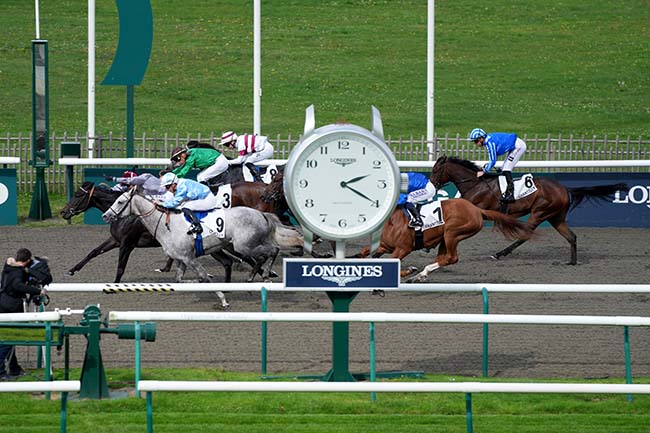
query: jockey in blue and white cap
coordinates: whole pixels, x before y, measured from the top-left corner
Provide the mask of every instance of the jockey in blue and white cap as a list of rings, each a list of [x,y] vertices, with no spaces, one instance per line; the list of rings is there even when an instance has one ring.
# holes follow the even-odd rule
[[[217,197],[213,195],[209,187],[203,184],[190,179],[179,178],[173,173],[169,172],[164,174],[161,178],[161,185],[174,195],[161,203],[161,206],[168,208],[178,208],[192,220],[192,229],[187,233],[201,233],[202,229],[199,221],[192,211],[207,211],[221,206]]]
[[[483,129],[475,128],[470,132],[468,140],[472,141],[479,146],[484,146],[488,153],[489,161],[482,170],[477,172],[477,177],[481,177],[491,169],[496,163],[499,155],[508,154],[503,164],[502,171],[506,178],[508,184],[507,189],[502,200],[505,202],[510,202],[514,201],[514,185],[512,177],[512,170],[526,150],[526,143],[514,133],[504,133],[498,132],[487,134]]]

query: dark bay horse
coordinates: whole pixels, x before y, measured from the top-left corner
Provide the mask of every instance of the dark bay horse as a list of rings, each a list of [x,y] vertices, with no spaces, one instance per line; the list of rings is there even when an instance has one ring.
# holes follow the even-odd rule
[[[534,179],[537,191],[508,205],[506,212],[516,218],[530,214],[527,224],[533,230],[544,221],[548,221],[569,243],[571,247],[571,257],[568,264],[577,265],[577,247],[576,236],[566,223],[566,216],[570,211],[584,201],[590,199],[606,200],[619,190],[627,190],[627,185],[623,184],[602,185],[590,187],[568,188],[553,179],[539,176]],[[470,161],[452,157],[442,156],[435,163],[430,178],[431,183],[437,188],[449,182],[454,183],[463,197],[483,209],[497,210],[501,209],[500,199],[501,195],[498,182],[498,175],[489,173],[477,179],[476,173],[482,169]],[[527,239],[518,239],[508,247],[496,253],[493,257],[498,259],[509,254],[516,248],[524,243]]]
[[[513,217],[491,210],[482,210],[467,200],[459,198],[457,199],[448,199],[441,201],[442,213],[445,224],[428,229],[423,232],[423,245],[419,248],[432,248],[439,246],[436,260],[411,279],[411,281],[424,281],[429,273],[439,268],[456,263],[459,259],[457,250],[459,242],[473,236],[482,229],[484,219],[494,221],[494,229],[510,239],[528,239],[532,236],[533,232],[526,224]],[[390,252],[392,258],[402,259],[416,249],[415,242],[415,231],[408,227],[408,219],[401,208],[397,208],[392,214],[384,226],[378,250],[372,256],[377,257]],[[406,277],[418,270],[412,267],[401,272],[401,277]],[[358,256],[367,257],[371,250],[367,246]]]

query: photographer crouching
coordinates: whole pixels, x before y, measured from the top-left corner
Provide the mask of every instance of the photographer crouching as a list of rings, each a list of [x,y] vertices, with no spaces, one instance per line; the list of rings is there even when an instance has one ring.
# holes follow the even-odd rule
[[[9,257],[6,261],[2,272],[0,286],[0,313],[19,313],[26,312],[28,304],[32,301],[35,305],[46,304],[50,301],[45,287],[53,281],[46,258],[32,257],[32,253],[28,249],[22,248],[17,251],[15,257]],[[12,380],[26,373],[18,363],[14,346],[0,344],[0,380]],[[6,367],[7,359],[8,363],[8,373]]]

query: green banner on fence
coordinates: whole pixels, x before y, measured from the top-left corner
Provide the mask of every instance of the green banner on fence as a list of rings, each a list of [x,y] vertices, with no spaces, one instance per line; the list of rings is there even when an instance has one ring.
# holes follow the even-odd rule
[[[17,225],[18,221],[17,202],[17,179],[16,172],[18,171],[14,168],[4,168],[0,170],[0,225],[4,226],[9,225]]]

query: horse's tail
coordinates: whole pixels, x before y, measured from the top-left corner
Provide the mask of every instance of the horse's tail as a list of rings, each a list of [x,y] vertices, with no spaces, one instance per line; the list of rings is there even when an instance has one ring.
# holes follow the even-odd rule
[[[297,229],[283,225],[277,215],[267,212],[262,213],[272,228],[272,232],[270,235],[281,249],[286,248],[291,249],[299,247],[302,248],[304,244],[303,236]]]
[[[569,212],[586,200],[606,200],[610,198],[618,191],[628,191],[628,186],[624,183],[616,183],[618,184],[601,185],[586,187],[567,188],[569,195],[570,203]]]
[[[485,219],[493,221],[495,230],[499,231],[508,239],[512,240],[516,239],[525,240],[529,240],[533,235],[534,231],[525,223],[512,216],[497,211],[481,209],[481,213]]]

